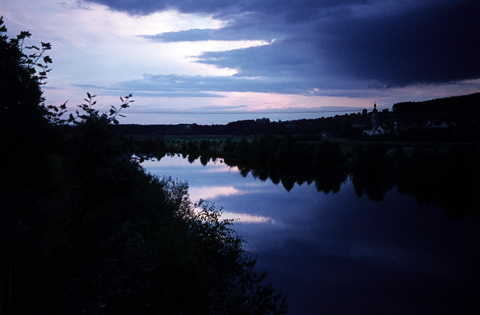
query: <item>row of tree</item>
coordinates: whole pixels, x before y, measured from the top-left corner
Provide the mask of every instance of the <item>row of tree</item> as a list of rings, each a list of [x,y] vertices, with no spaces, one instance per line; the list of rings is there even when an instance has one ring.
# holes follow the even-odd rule
[[[67,116],[66,106],[47,106],[40,87],[45,81],[51,60],[46,54],[51,45],[44,43],[40,47],[23,45],[30,34],[24,31],[16,39],[8,39],[2,18],[0,25],[0,144],[5,159],[0,168],[0,314],[146,314],[282,314],[286,312],[285,297],[265,282],[265,274],[254,270],[255,261],[242,248],[242,241],[230,227],[231,221],[220,219],[221,211],[208,204],[194,205],[188,198],[188,184],[165,178],[161,179],[147,174],[132,156],[131,144],[116,135],[112,129],[121,110],[127,108],[132,101],[130,96],[121,99],[121,105],[103,114],[96,110],[95,96],[89,94],[76,113]]]

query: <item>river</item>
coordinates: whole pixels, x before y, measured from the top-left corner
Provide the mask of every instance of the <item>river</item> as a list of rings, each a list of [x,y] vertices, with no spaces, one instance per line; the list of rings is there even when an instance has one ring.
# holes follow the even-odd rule
[[[191,201],[197,201],[201,198],[213,202],[224,211],[223,217],[236,219],[233,227],[246,242],[244,248],[257,258],[257,270],[266,270],[274,287],[286,294],[290,314],[477,314],[479,285],[479,222],[471,218],[453,219],[441,208],[430,205],[419,206],[413,197],[399,193],[395,187],[386,192],[382,201],[370,200],[366,195],[358,196],[349,177],[342,183],[339,192],[319,192],[314,183],[296,184],[290,191],[268,179],[263,181],[248,173],[241,174],[237,168],[225,165],[222,160],[210,161],[204,166],[199,159],[192,162],[179,156],[167,156],[159,160],[145,161],[142,165],[150,172],[160,177],[167,176],[188,182]]]

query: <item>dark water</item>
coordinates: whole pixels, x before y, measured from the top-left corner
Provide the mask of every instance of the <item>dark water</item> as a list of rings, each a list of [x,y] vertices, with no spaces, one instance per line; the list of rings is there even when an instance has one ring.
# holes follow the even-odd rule
[[[479,270],[479,223],[471,218],[453,220],[443,209],[433,206],[419,206],[411,196],[399,194],[395,187],[386,193],[385,198],[380,202],[357,196],[350,180],[344,181],[339,192],[326,194],[317,190],[314,184],[295,185],[289,192],[281,185],[275,185],[269,180],[262,182],[249,174],[245,177],[240,175],[238,169],[229,167],[219,161],[209,162],[205,167],[197,160],[191,163],[181,157],[165,157],[159,161],[149,161],[142,164],[151,172],[160,176],[171,176],[189,183],[192,202],[201,198],[206,199],[223,208],[225,217],[238,219],[233,228],[246,240],[245,249],[258,257],[257,269],[268,271],[270,280],[276,288],[286,294],[290,314],[478,314]]]

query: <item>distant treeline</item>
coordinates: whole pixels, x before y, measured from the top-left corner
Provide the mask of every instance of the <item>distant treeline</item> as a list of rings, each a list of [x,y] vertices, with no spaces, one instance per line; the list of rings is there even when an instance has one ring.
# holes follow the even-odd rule
[[[335,137],[358,139],[363,137],[362,128],[355,128],[354,123],[359,119],[369,120],[371,113],[365,108],[361,113],[357,113],[310,119],[304,119],[288,121],[271,121],[267,118],[237,121],[222,125],[209,125],[187,124],[166,125],[162,124],[154,125],[147,125],[125,124],[115,126],[115,131],[121,135],[152,136],[224,135],[237,136],[264,135],[293,135],[313,139],[321,138],[326,132]],[[423,130],[409,130],[408,140],[447,140],[451,141],[466,140],[479,140],[480,132],[480,93],[439,99],[422,102],[404,102],[393,105],[392,111],[384,110],[380,112],[380,124],[392,126],[395,121],[406,124],[414,122],[419,123],[435,122],[445,120],[450,124],[454,122],[456,127],[441,131],[429,131],[427,136]],[[403,135],[390,135],[382,136],[402,140],[407,136]]]
[[[115,126],[115,131],[120,134],[127,135],[155,136],[164,135],[245,135],[276,135],[299,134],[313,135],[317,134],[321,135],[325,130],[333,128],[333,118],[309,119],[305,119],[293,121],[271,121],[266,117],[261,119],[236,121],[223,125],[200,125],[196,124],[156,125],[146,125],[124,124]]]

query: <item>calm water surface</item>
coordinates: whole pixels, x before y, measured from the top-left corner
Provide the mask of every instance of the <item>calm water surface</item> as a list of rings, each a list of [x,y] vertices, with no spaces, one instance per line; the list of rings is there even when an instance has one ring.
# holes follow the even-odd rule
[[[282,185],[275,185],[269,180],[262,182],[249,174],[244,178],[236,168],[229,167],[218,160],[203,166],[198,159],[190,164],[186,158],[178,157],[163,157],[160,161],[147,161],[142,164],[150,172],[161,177],[170,176],[189,183],[191,200],[196,202],[201,198],[213,202],[224,209],[224,217],[238,219],[233,227],[241,237],[247,241],[244,248],[258,257],[257,270],[268,270],[269,279],[275,287],[287,295],[289,314],[478,314],[479,260],[479,223],[472,219],[452,220],[441,208],[418,206],[413,197],[400,194],[395,188],[387,193],[382,202],[372,201],[365,196],[358,197],[348,179],[337,194],[318,192],[314,184],[297,185],[288,192]]]

